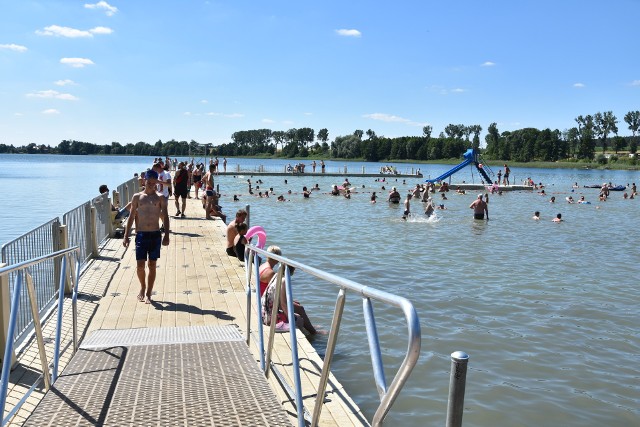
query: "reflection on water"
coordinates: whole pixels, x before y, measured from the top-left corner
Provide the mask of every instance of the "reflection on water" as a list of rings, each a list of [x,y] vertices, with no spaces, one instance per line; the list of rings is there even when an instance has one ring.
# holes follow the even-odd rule
[[[276,195],[283,194],[292,201],[286,202],[248,196],[246,180],[252,177],[218,177],[224,210],[230,214],[247,204],[251,204],[251,225],[262,225],[267,231],[267,243],[280,245],[284,255],[364,284],[404,296],[413,302],[420,317],[423,337],[421,357],[413,375],[389,414],[386,425],[441,425],[445,422],[451,352],[464,349],[470,356],[464,418],[465,425],[483,426],[596,425],[640,425],[640,337],[637,326],[637,306],[640,295],[637,285],[637,236],[638,200],[622,200],[622,194],[613,192],[608,202],[597,202],[598,190],[580,188],[572,192],[571,184],[639,182],[640,174],[634,171],[588,171],[517,169],[511,171],[519,183],[528,176],[547,185],[548,197],[526,192],[491,196],[489,205],[490,221],[474,221],[469,206],[475,195],[449,194],[445,210],[436,212],[434,220],[421,215],[421,202],[411,201],[413,215],[406,221],[401,220],[403,205],[387,205],[381,187],[395,185],[403,195],[420,180],[376,182],[373,178],[348,177],[358,190],[350,200],[313,192],[310,199],[302,199],[301,189],[319,184],[322,193],[341,180],[327,177],[287,177],[262,177],[261,189],[273,187]],[[333,366],[334,373],[370,418],[379,402],[373,379],[363,322],[361,299],[349,293]],[[406,347],[406,332],[401,312],[379,303],[374,305],[389,383],[401,361]],[[295,296],[304,304],[313,321],[328,329],[338,289],[299,273],[294,278]],[[557,200],[584,195],[591,205],[548,203],[553,194]],[[438,174],[449,166],[418,165],[428,174]],[[67,192],[68,184],[46,191],[61,199]],[[323,354],[327,337],[316,337],[312,343]],[[93,196],[93,189],[77,184],[77,191],[84,193],[83,201]],[[454,178],[470,182],[474,177],[465,171]],[[559,211],[566,221],[559,225],[550,221]],[[369,203],[370,191],[378,191],[378,204]],[[534,211],[541,211],[541,221],[531,220]],[[240,194],[240,202],[232,202],[232,194]],[[114,186],[125,179],[107,183]]]

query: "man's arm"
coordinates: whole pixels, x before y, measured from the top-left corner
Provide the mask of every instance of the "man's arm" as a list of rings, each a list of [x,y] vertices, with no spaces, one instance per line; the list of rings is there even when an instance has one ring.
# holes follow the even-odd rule
[[[138,204],[139,198],[139,194],[134,194],[130,203],[129,202],[130,208],[130,212],[125,229],[123,241],[123,246],[128,247],[130,240],[129,235],[135,218],[137,213]]]
[[[167,200],[163,197],[161,197],[161,208],[162,220],[164,227],[164,233],[165,233],[163,238],[162,245],[167,246],[169,245],[169,240],[170,224],[168,212]]]

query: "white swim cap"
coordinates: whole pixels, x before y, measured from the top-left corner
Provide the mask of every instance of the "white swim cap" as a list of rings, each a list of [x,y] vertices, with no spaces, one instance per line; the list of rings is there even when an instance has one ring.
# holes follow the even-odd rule
[[[482,198],[483,196],[483,194],[479,193],[481,194],[478,194],[477,198]]]

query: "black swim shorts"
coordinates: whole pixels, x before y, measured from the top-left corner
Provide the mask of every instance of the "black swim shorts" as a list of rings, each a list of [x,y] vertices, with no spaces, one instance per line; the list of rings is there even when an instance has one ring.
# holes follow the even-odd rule
[[[157,260],[160,256],[160,252],[162,237],[161,231],[151,231],[149,232],[137,232],[135,240],[136,246],[136,260],[147,260],[147,258],[152,261]]]
[[[484,213],[474,213],[474,219],[479,220],[483,220],[484,218]]]
[[[185,198],[186,198],[188,194],[188,190],[187,187],[176,187],[174,191],[175,198],[180,198],[178,197]]]

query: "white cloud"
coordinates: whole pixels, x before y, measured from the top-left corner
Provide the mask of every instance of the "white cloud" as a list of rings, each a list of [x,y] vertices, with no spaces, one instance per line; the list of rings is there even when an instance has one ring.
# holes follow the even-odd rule
[[[94,62],[92,60],[84,58],[61,58],[60,63],[64,64],[69,65],[75,68],[82,68],[86,66],[87,65],[94,65]]]
[[[27,47],[21,45],[13,44],[0,44],[0,49],[5,49],[14,51],[19,52],[24,52],[28,50]]]
[[[403,123],[412,126],[417,126],[421,127],[426,125],[429,123],[417,122],[413,121],[409,119],[403,118],[399,116],[382,113],[375,113],[371,114],[367,114],[363,115],[364,118],[368,118],[389,123]]]
[[[496,65],[495,63],[490,61],[487,61],[483,63],[480,65],[483,67],[491,67]]]
[[[631,85],[634,86],[640,86],[640,80],[635,80],[631,82]]]
[[[36,34],[43,36],[51,36],[72,38],[91,37],[95,34],[110,34],[114,31],[107,27],[96,27],[92,29],[88,30],[81,30],[69,27],[64,27],[56,25],[53,25],[46,27],[42,30],[36,30]]]
[[[221,113],[213,112],[207,112],[209,113],[205,113],[205,115],[210,116],[221,116]]]
[[[70,100],[74,101],[79,99],[75,96],[70,94],[65,93],[61,93],[54,90],[46,90],[44,91],[37,91],[30,93],[26,95],[28,97],[56,99],[65,100]]]
[[[372,114],[367,114],[363,115],[363,117],[385,122],[395,122],[406,123],[411,121],[409,120],[398,116],[382,113],[374,113]]]
[[[351,37],[361,37],[361,32],[355,29],[339,29],[334,31],[340,36]]]
[[[24,114],[19,112],[17,112],[15,113],[14,114],[15,117],[20,117],[24,116]]]
[[[186,111],[188,112],[184,112],[183,115],[187,116],[191,116],[192,114],[193,113]]]
[[[275,121],[271,119],[265,118],[261,120],[262,123],[269,124],[275,123]]]
[[[582,83],[575,83],[574,82],[573,87],[578,88],[583,88],[586,86]]]
[[[204,104],[208,104],[208,100],[203,99],[203,100],[200,101],[200,103]]]
[[[65,80],[58,80],[54,82],[55,85],[60,86],[74,85],[76,84],[73,80],[67,79],[63,79]]]
[[[42,111],[42,114],[51,115],[61,114],[59,113],[61,112],[55,109],[47,109]]]
[[[455,88],[451,90],[451,92],[456,93],[462,93],[467,92],[464,89],[460,88]]]
[[[113,30],[111,28],[99,26],[100,27],[94,27],[94,28],[89,30],[90,33],[95,34],[109,34],[113,33]]]
[[[118,8],[110,5],[105,1],[100,0],[98,3],[92,4],[84,4],[84,7],[88,9],[104,9],[107,16],[112,16],[116,13],[118,12]]]
[[[227,118],[240,118],[244,117],[244,114],[236,113],[233,113],[229,114],[224,114],[223,116]]]
[[[304,116],[311,116],[314,114],[310,112],[306,112],[302,114],[306,115]]]

